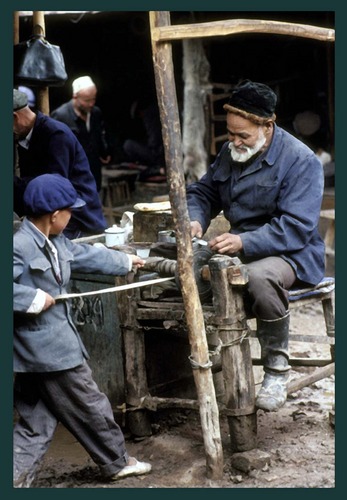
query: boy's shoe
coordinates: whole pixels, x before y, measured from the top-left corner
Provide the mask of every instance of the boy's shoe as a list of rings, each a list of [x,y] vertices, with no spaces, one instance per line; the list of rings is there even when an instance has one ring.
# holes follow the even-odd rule
[[[119,480],[130,476],[136,476],[145,474],[151,471],[151,464],[145,462],[141,462],[136,459],[137,458],[131,457],[130,456],[129,461],[134,462],[132,465],[127,465],[117,473],[113,475],[110,479],[113,481]]]

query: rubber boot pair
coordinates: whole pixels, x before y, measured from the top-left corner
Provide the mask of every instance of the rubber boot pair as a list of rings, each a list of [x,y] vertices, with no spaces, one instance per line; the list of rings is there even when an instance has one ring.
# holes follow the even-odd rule
[[[265,374],[261,388],[257,395],[255,404],[257,408],[267,411],[276,411],[283,406],[287,398],[287,385],[290,367],[288,363],[289,359],[288,345],[289,333],[289,313],[285,316],[276,320],[265,320],[257,319],[257,336],[259,340],[261,348],[261,357]]]

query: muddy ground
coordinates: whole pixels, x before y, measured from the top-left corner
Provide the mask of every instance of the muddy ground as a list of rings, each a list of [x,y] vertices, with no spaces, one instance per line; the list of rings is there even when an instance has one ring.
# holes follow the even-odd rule
[[[126,433],[127,448],[130,454],[141,460],[149,461],[152,465],[152,472],[146,476],[129,478],[113,483],[105,483],[99,475],[98,469],[78,442],[62,427],[58,427],[57,432],[32,488],[36,488],[252,488],[335,488],[335,435],[334,414],[335,376],[331,375],[289,396],[287,403],[276,413],[265,413],[260,410],[257,414],[257,451],[265,452],[265,462],[247,471],[237,469],[231,465],[233,455],[231,451],[226,417],[221,417],[220,422],[224,461],[223,479],[216,481],[206,478],[206,462],[199,413],[191,410],[164,410],[151,414],[153,435],[137,443]],[[291,330],[315,334],[324,332],[324,321],[320,306],[310,305],[303,311],[296,310],[292,313]],[[290,352],[306,357],[329,357],[329,349],[327,345],[292,343]],[[292,369],[292,379],[311,372],[316,368],[302,368]],[[261,378],[261,367],[255,367],[255,378],[258,389]]]

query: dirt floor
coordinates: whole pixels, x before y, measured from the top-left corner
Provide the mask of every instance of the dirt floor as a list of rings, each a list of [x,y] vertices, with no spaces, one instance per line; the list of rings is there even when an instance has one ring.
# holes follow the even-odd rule
[[[63,427],[59,427],[32,488],[335,488],[335,415],[334,410],[335,376],[332,375],[290,395],[284,407],[275,413],[265,413],[260,410],[257,414],[257,446],[255,450],[259,459],[250,466],[235,467],[231,450],[226,417],[221,417],[220,422],[224,461],[223,478],[217,481],[206,478],[206,460],[199,413],[193,410],[164,410],[151,414],[153,436],[137,442],[126,435],[127,448],[131,455],[152,464],[152,472],[146,476],[129,478],[113,483],[105,483],[99,475],[97,467],[76,440]],[[321,307],[310,305],[303,311],[292,312],[291,330],[315,334],[324,332],[324,323]],[[290,351],[305,357],[329,357],[329,349],[326,345],[294,343]],[[291,380],[315,370],[315,367],[292,369]],[[260,367],[256,367],[255,379],[258,388],[261,380]]]

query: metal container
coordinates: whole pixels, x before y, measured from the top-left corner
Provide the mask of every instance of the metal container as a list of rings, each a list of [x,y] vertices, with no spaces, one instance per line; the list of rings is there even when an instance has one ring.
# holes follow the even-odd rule
[[[163,231],[159,231],[158,234],[158,242],[165,242],[172,243],[176,243],[175,231],[173,230],[165,230]]]
[[[105,236],[106,246],[108,247],[112,247],[116,245],[123,245],[125,242],[125,229],[117,226],[118,225],[113,225],[112,227],[105,229]]]

